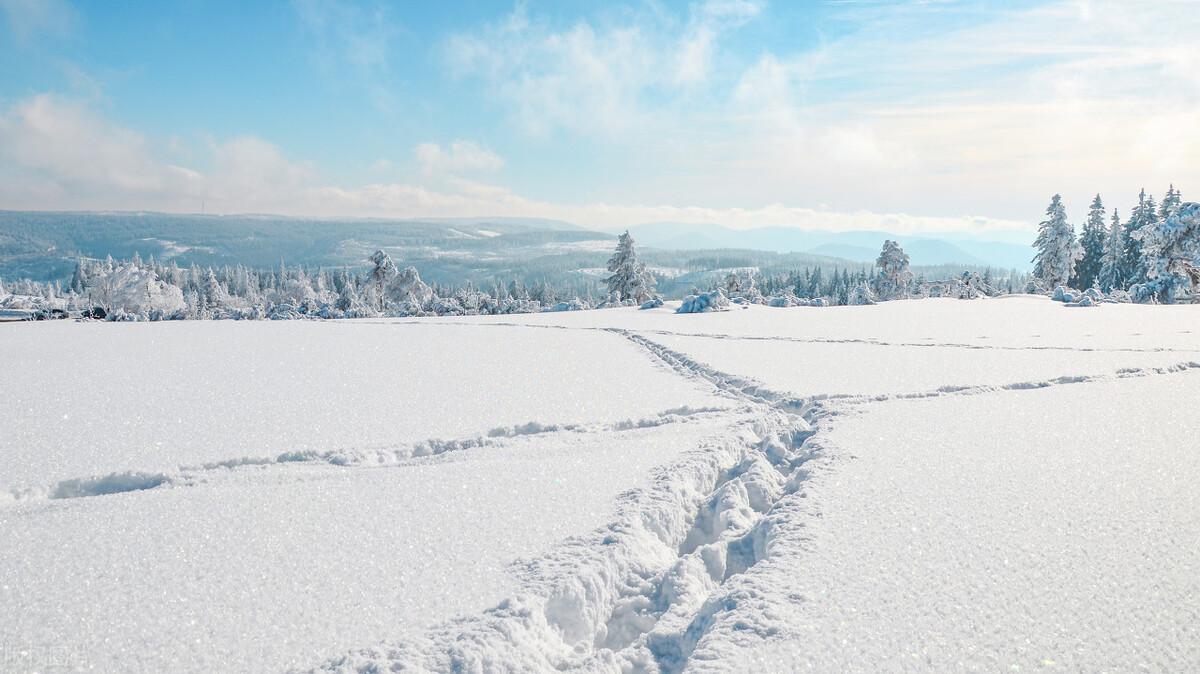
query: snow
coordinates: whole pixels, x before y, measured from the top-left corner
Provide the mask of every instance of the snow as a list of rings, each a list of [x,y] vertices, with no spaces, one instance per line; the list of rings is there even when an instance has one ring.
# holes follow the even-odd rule
[[[981,300],[935,299],[893,301],[866,307],[805,307],[779,308],[759,306],[735,307],[732,311],[695,315],[675,315],[679,302],[667,302],[662,310],[642,312],[618,309],[558,314],[462,318],[478,323],[517,323],[525,325],[551,325],[575,328],[609,328],[691,334],[797,338],[843,342],[853,340],[886,343],[960,344],[994,346],[1085,349],[1200,349],[1200,324],[1193,306],[1104,305],[1092,311],[1075,311],[1041,296],[1016,295]]]
[[[203,322],[139,325],[56,322],[11,324],[0,336],[3,352],[22,355],[6,364],[0,407],[7,412],[0,440],[0,492],[47,488],[59,481],[133,470],[154,473],[205,463],[275,457],[282,453],[339,450],[385,452],[428,440],[472,438],[495,429],[531,423],[578,424],[642,419],[685,406],[701,408],[724,404],[708,392],[652,366],[641,350],[615,335],[512,327],[460,327],[359,322]]]
[[[736,373],[762,383],[768,388],[800,397],[825,396],[877,396],[920,393],[965,387],[996,387],[1014,383],[1038,382],[1063,377],[1107,374],[1125,368],[1168,367],[1185,361],[1200,361],[1200,342],[1194,345],[1195,350],[1176,350],[1159,352],[1043,350],[916,345],[910,346],[878,344],[792,341],[782,338],[749,339],[682,336],[645,333],[648,338],[718,370]]]
[[[938,671],[1031,669],[1193,671],[1199,668],[1200,460],[1194,452],[1200,389],[1200,307],[1102,304],[1082,312],[1040,296],[1002,299],[897,301],[859,307],[733,307],[723,312],[676,314],[679,304],[521,315],[341,321],[15,324],[0,330],[0,351],[9,355],[0,394],[4,433],[0,435],[0,656],[34,671],[36,656],[61,647],[72,665],[103,671]]]
[[[653,428],[542,438],[525,435],[502,447],[472,449],[386,468],[310,466],[214,472],[195,485],[100,498],[23,502],[0,510],[0,527],[8,544],[0,547],[0,577],[6,617],[0,619],[0,644],[69,645],[99,671],[273,671],[314,664],[353,645],[365,645],[463,613],[482,611],[516,588],[509,566],[517,559],[537,555],[565,536],[604,524],[619,493],[639,485],[651,469],[715,430],[712,420]]]
[[[880,669],[904,671],[1195,671],[1200,660],[1200,459],[1195,450],[1196,422],[1185,411],[1200,406],[1200,371],[1055,387],[1039,390],[880,403],[839,421],[828,435],[829,454],[841,457],[823,480],[809,480],[808,499],[820,503],[820,516],[805,517],[807,546],[787,565],[804,573],[770,573],[772,597],[796,596],[797,601],[772,603],[789,634],[778,643],[758,645],[752,653],[724,652],[734,662],[769,662],[774,670],[857,671]]]

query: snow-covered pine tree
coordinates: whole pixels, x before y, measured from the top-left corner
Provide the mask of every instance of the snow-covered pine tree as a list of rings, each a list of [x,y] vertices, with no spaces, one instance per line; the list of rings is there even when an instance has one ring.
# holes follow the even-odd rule
[[[1118,210],[1114,208],[1105,247],[1105,251],[1100,272],[1098,278],[1098,284],[1101,290],[1106,293],[1116,289],[1124,289],[1124,280],[1121,274],[1121,260],[1124,247],[1124,231],[1119,216]]]
[[[69,288],[75,292],[82,294],[86,290],[88,283],[88,274],[82,258],[78,258],[76,264]]]
[[[806,296],[812,299],[821,297],[824,289],[824,281],[821,267],[816,267],[810,276]]]
[[[364,284],[368,289],[368,296],[373,301],[372,309],[382,312],[384,308],[383,303],[386,296],[386,288],[400,273],[388,254],[382,250],[378,250],[368,259],[375,265],[369,273]]]
[[[1139,194],[1138,203],[1133,210],[1123,232],[1124,246],[1121,257],[1120,268],[1123,283],[1126,287],[1134,283],[1140,283],[1146,280],[1146,267],[1142,253],[1140,237],[1135,236],[1136,232],[1157,220],[1153,198],[1147,196],[1143,188]]]
[[[1083,289],[1091,288],[1097,281],[1104,263],[1105,245],[1107,239],[1106,212],[1100,195],[1098,193],[1089,208],[1089,213],[1080,238],[1082,253],[1075,265],[1072,287]]]
[[[207,268],[205,280],[202,289],[206,308],[210,310],[214,310],[225,307],[228,301],[228,296],[225,290],[217,278],[212,268]]]
[[[1139,241],[1146,266],[1146,282],[1138,288],[1137,299],[1148,302],[1151,298],[1164,303],[1173,303],[1181,290],[1186,291],[1192,287],[1192,275],[1200,266],[1200,204],[1189,202],[1173,207],[1167,217],[1144,226],[1135,233]]]
[[[1165,219],[1171,215],[1182,203],[1181,193],[1171,184],[1159,208],[1158,217],[1160,221]]]
[[[653,298],[655,282],[654,278],[637,257],[632,236],[626,231],[619,238],[615,252],[608,262],[607,269],[612,274],[605,280],[610,294],[616,294],[621,301],[632,300],[638,303],[643,303]]]
[[[880,254],[876,261],[876,266],[880,269],[880,273],[876,280],[876,293],[879,299],[888,300],[906,297],[908,293],[908,288],[913,276],[909,268],[909,257],[896,241],[885,240]]]
[[[1075,236],[1073,227],[1068,223],[1064,207],[1060,195],[1055,193],[1046,211],[1047,219],[1039,223],[1039,232],[1034,244],[1037,252],[1033,260],[1034,268],[1033,273],[1048,289],[1067,284],[1076,254]]]
[[[363,310],[362,302],[353,281],[349,279],[343,279],[340,290],[334,307],[344,313],[354,313]]]
[[[872,305],[876,303],[876,299],[870,285],[864,281],[859,283],[849,290],[846,303],[850,305]]]

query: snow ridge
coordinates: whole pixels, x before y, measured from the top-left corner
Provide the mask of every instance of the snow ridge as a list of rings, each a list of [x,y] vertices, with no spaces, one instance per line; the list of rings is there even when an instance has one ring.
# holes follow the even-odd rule
[[[518,425],[494,428],[479,436],[459,439],[430,439],[414,443],[374,448],[348,448],[283,452],[279,455],[262,457],[247,456],[181,467],[163,472],[120,471],[102,475],[65,479],[45,487],[28,487],[0,490],[0,502],[45,499],[66,499],[100,496],[165,487],[191,486],[202,480],[204,473],[256,466],[260,467],[297,463],[325,463],[337,466],[395,466],[410,460],[468,449],[500,446],[507,440],[525,436],[555,433],[592,433],[615,432],[654,427],[680,422],[694,417],[728,412],[724,408],[684,406],[665,410],[654,416],[602,424],[530,422]]]

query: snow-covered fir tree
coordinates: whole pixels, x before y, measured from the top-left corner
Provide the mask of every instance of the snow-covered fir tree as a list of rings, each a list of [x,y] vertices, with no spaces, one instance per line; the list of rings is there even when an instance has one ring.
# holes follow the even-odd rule
[[[1072,287],[1084,289],[1089,288],[1096,284],[1104,264],[1107,237],[1106,211],[1100,195],[1097,194],[1090,206],[1087,220],[1084,225],[1080,239],[1081,255],[1075,265]]]
[[[1141,239],[1136,233],[1143,228],[1155,224],[1158,220],[1158,214],[1154,199],[1142,189],[1139,194],[1138,203],[1132,211],[1129,219],[1124,228],[1124,247],[1121,258],[1120,266],[1123,285],[1127,287],[1132,284],[1145,282],[1146,278],[1147,267],[1143,257]]]
[[[865,280],[854,286],[848,293],[848,297],[847,304],[859,306],[864,305],[872,305],[876,303],[876,297],[869,284]]]
[[[1171,184],[1159,208],[1158,215],[1159,220],[1163,220],[1172,214],[1182,203],[1182,197],[1180,192]]]
[[[1118,211],[1114,207],[1112,215],[1111,223],[1105,245],[1105,251],[1097,281],[1100,289],[1104,292],[1109,292],[1116,288],[1123,289],[1124,279],[1121,273],[1121,267],[1122,255],[1125,247],[1124,238],[1124,232]]]
[[[1064,285],[1068,282],[1077,251],[1076,246],[1074,229],[1068,221],[1060,195],[1055,193],[1046,211],[1047,219],[1039,223],[1039,232],[1034,244],[1037,252],[1033,260],[1034,268],[1033,275],[1048,288]]]
[[[377,250],[369,259],[374,266],[369,273],[365,283],[372,301],[372,307],[377,311],[382,311],[386,295],[386,289],[399,274],[399,271],[388,254],[382,250]]]
[[[909,257],[896,241],[885,240],[880,254],[875,263],[880,272],[875,281],[875,289],[879,299],[888,300],[906,297],[912,278],[912,274],[909,268]]]
[[[77,293],[84,293],[88,285],[88,275],[82,259],[76,261],[76,265],[69,286],[71,290]]]
[[[1190,292],[1194,283],[1200,276],[1200,204],[1190,202],[1173,206],[1166,217],[1144,226],[1134,234],[1139,240],[1146,270],[1146,281],[1131,291],[1135,298],[1144,301],[1152,299],[1164,303],[1173,303],[1180,292]]]
[[[615,294],[620,301],[632,300],[637,303],[644,303],[654,297],[655,279],[638,258],[635,250],[633,237],[626,231],[619,238],[615,252],[607,264],[607,270],[612,274],[605,280],[610,294]]]

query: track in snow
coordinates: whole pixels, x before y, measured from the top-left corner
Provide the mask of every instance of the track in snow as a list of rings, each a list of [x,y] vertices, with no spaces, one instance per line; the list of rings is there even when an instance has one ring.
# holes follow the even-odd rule
[[[710,628],[716,624],[725,605],[721,589],[767,556],[771,531],[769,515],[786,495],[795,493],[809,473],[801,467],[819,454],[814,428],[829,414],[825,406],[775,394],[748,380],[714,370],[643,337],[623,331],[613,331],[638,344],[663,365],[687,377],[708,381],[717,391],[742,403],[732,411],[728,430],[656,472],[649,487],[627,493],[618,501],[618,519],[603,529],[566,541],[546,555],[515,570],[528,590],[485,613],[440,626],[422,638],[355,652],[324,664],[327,671],[377,671],[389,669],[503,671],[583,669],[609,671],[681,671]]]
[[[787,631],[763,612],[762,581],[748,574],[777,548],[793,551],[805,545],[803,518],[819,515],[802,490],[813,460],[823,458],[819,430],[826,421],[858,404],[890,399],[976,394],[1000,390],[1020,390],[1129,377],[1158,375],[1200,368],[1200,362],[1186,362],[1167,368],[1126,369],[1110,375],[1076,376],[998,386],[949,387],[922,393],[878,396],[821,396],[799,398],[767,389],[753,380],[721,372],[631,330],[604,329],[642,346],[657,362],[685,377],[706,381],[722,395],[741,403],[730,411],[729,430],[655,473],[650,487],[626,493],[619,499],[617,520],[601,530],[568,540],[547,554],[515,569],[526,590],[480,616],[466,617],[434,628],[427,635],[389,645],[361,650],[325,663],[321,670],[370,672],[387,670],[522,671],[536,670],[637,671],[672,673],[692,669],[720,668],[719,654],[727,643],[771,639]]]
[[[559,433],[592,433],[615,432],[654,427],[685,421],[694,417],[718,415],[726,410],[715,407],[681,407],[664,411],[654,416],[611,423],[552,423],[530,422],[519,425],[494,428],[479,436],[456,439],[431,439],[419,442],[375,447],[354,447],[325,450],[291,451],[272,456],[246,456],[180,467],[169,471],[144,471],[130,470],[61,480],[47,486],[19,487],[0,491],[0,503],[44,499],[65,499],[101,496],[166,487],[187,487],[202,482],[207,473],[250,467],[265,467],[307,463],[322,463],[337,466],[398,466],[409,460],[462,450],[503,445],[507,440],[526,436]]]

